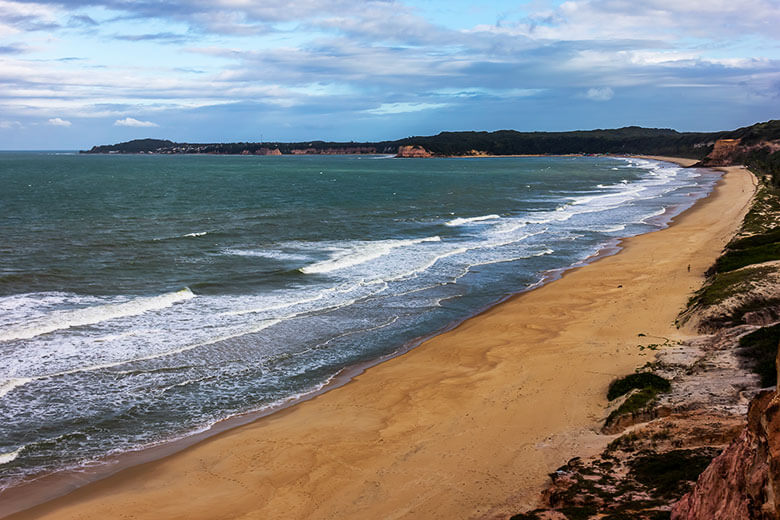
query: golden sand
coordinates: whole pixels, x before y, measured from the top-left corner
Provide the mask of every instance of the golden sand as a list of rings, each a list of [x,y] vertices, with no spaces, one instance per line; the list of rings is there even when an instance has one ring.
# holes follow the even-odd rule
[[[652,359],[638,345],[658,342],[657,338],[684,339],[690,332],[675,328],[675,318],[739,224],[754,190],[751,174],[742,168],[729,168],[712,195],[681,216],[667,229],[624,240],[622,252],[566,273],[561,279],[513,298],[428,341],[408,353],[371,368],[342,387],[252,423],[215,436],[174,455],[124,471],[18,515],[13,518],[90,519],[325,519],[468,518],[500,515],[534,503],[548,473],[573,456],[595,453],[611,438],[596,433],[605,416],[607,383]]]

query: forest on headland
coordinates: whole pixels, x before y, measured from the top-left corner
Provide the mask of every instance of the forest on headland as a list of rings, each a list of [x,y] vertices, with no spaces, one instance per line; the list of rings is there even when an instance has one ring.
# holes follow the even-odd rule
[[[244,155],[288,155],[395,154],[420,157],[463,157],[512,155],[623,154],[660,155],[700,159],[703,165],[743,164],[773,177],[775,186],[780,185],[780,120],[772,120],[733,130],[716,132],[681,132],[671,129],[644,128],[632,126],[616,129],[558,132],[521,132],[512,130],[445,132],[432,136],[414,136],[392,141],[366,142],[331,142],[325,141],[281,142],[185,143],[156,139],[141,139],[110,145],[95,146],[81,153],[123,154],[221,154]]]

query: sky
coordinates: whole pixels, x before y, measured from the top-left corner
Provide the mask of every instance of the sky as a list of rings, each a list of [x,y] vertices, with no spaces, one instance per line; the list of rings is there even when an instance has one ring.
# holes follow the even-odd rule
[[[548,0],[479,2],[466,0],[262,0],[62,0],[57,2],[0,0],[0,149],[81,149],[144,137],[164,138],[182,142],[284,141],[332,140],[337,141],[384,140],[462,130],[566,131],[635,125],[691,131],[727,130],[780,116],[780,0]]]

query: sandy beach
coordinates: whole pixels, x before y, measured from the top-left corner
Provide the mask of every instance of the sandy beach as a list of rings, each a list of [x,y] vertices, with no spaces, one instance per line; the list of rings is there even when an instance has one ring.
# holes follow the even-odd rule
[[[136,466],[9,518],[94,519],[116,518],[217,519],[473,518],[498,517],[533,504],[548,473],[575,455],[585,456],[599,451],[611,438],[597,433],[605,416],[605,391],[610,381],[653,359],[651,353],[638,347],[664,339],[682,339],[694,333],[675,327],[675,319],[692,292],[699,287],[708,268],[737,229],[754,190],[753,176],[742,167],[729,167],[712,195],[681,215],[667,229],[624,240],[621,252],[565,273],[559,280],[512,298],[407,353],[368,369],[346,385],[247,425],[217,435],[163,459]],[[695,162],[674,159],[685,166]]]

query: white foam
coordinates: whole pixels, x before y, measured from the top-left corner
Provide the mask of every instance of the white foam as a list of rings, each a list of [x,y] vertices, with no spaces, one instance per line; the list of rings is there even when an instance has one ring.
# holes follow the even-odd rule
[[[299,271],[305,274],[316,274],[327,273],[348,268],[365,263],[386,255],[396,249],[428,242],[441,242],[441,237],[435,236],[418,239],[394,240],[386,240],[356,243],[351,247],[337,253],[329,259],[300,268]]]
[[[21,447],[16,450],[12,452],[4,453],[0,453],[0,465],[8,464],[17,458],[24,448],[25,447]]]
[[[0,398],[1,398],[16,388],[24,385],[33,379],[23,377],[21,378],[12,378],[5,381],[0,387]]]
[[[64,311],[55,311],[45,316],[22,325],[14,326],[0,330],[0,341],[7,341],[21,339],[26,339],[64,329],[94,324],[117,318],[140,315],[146,312],[163,309],[179,302],[195,298],[190,289],[186,288],[181,290],[152,297],[141,297],[126,302],[105,304]]]
[[[495,214],[488,215],[465,218],[456,218],[445,223],[446,226],[452,227],[466,225],[484,221],[500,219],[501,217]]]
[[[202,232],[197,232],[189,233],[182,236],[184,237],[198,237],[207,235],[209,233],[206,231]]]
[[[528,225],[529,221],[519,221],[516,219],[505,223],[498,226],[494,229],[494,233],[499,234],[506,234],[514,232]]]
[[[245,256],[254,257],[267,257],[269,252],[261,250],[245,250],[229,249],[225,249],[220,252],[226,255]]]
[[[38,380],[85,372],[90,372],[124,365],[136,362],[162,358],[189,351],[200,347],[209,345],[234,338],[255,333],[279,323],[288,318],[288,317],[277,319],[264,320],[261,325],[232,334],[228,334],[220,336],[204,341],[161,352],[154,353],[149,355],[115,361],[113,362],[80,367],[53,373],[37,376],[33,379]]]
[[[620,203],[626,201],[626,198],[637,198],[641,192],[647,189],[645,186],[638,186],[633,189],[610,193],[587,196],[570,197],[571,203],[573,205],[579,205],[590,204],[595,202],[604,201],[609,202],[618,199],[616,202]]]

